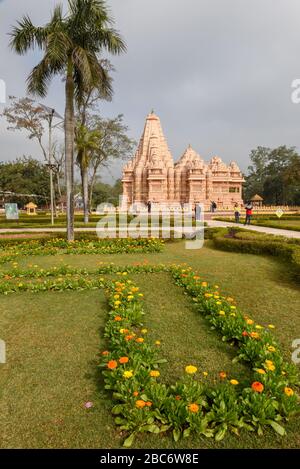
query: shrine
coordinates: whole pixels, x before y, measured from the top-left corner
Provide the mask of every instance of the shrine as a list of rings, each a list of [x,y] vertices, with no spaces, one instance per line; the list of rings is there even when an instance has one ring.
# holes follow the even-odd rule
[[[233,208],[235,203],[242,204],[242,190],[243,176],[235,161],[227,165],[216,155],[206,164],[199,154],[189,145],[178,161],[174,161],[163,133],[159,117],[152,112],[147,116],[145,127],[135,155],[125,166],[123,170],[123,209],[134,204],[144,208],[149,201],[153,207],[159,204],[175,209],[187,204],[192,208],[198,203],[202,203],[207,210],[214,200],[218,208]]]

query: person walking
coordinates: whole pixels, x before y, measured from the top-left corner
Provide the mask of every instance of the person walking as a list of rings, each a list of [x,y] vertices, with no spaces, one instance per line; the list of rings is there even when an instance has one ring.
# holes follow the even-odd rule
[[[244,225],[250,225],[251,220],[252,216],[253,206],[251,202],[247,202],[246,207],[245,205],[246,213],[245,221]]]
[[[152,206],[150,199],[147,203],[147,207],[149,215],[151,212],[151,204]]]
[[[240,221],[240,217],[239,204],[237,203],[235,203],[234,208],[235,223],[239,223]]]

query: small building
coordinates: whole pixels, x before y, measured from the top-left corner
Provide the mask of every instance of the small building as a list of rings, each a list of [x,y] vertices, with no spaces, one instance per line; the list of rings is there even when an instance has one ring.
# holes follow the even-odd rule
[[[27,215],[37,215],[36,211],[37,207],[37,205],[32,202],[31,202],[26,205],[25,206],[27,213]]]
[[[262,207],[263,203],[263,198],[257,194],[256,194],[250,199],[254,207]]]

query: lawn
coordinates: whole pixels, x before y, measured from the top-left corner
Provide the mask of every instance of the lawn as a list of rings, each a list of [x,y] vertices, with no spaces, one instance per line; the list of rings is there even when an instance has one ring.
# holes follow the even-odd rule
[[[300,231],[300,219],[299,215],[292,216],[286,216],[282,218],[279,218],[275,216],[265,218],[261,216],[254,215],[251,221],[251,224],[254,225],[267,227],[281,229],[296,231]],[[233,222],[235,221],[234,217],[215,217],[216,220]],[[243,224],[246,218],[242,217],[240,219],[240,223]]]
[[[117,431],[110,413],[110,401],[104,389],[100,371],[97,365],[100,351],[106,347],[103,331],[108,312],[104,292],[100,290],[76,292],[19,293],[8,296],[1,296],[1,314],[0,323],[1,337],[7,343],[7,364],[0,367],[1,411],[0,436],[0,447],[35,447],[52,448],[56,447],[107,448],[120,447],[124,438]],[[201,251],[185,251],[183,242],[167,243],[165,250],[159,254],[77,255],[24,258],[19,264],[24,267],[31,263],[46,268],[65,262],[73,266],[95,269],[102,262],[113,262],[123,265],[147,260],[151,263],[186,263],[199,270],[201,277],[220,285],[222,291],[236,299],[238,304],[244,311],[262,324],[273,323],[276,327],[275,334],[281,343],[286,356],[290,358],[292,341],[300,335],[300,289],[290,276],[288,267],[273,258],[212,250],[209,241]],[[218,371],[225,370],[236,378],[249,371],[241,365],[230,363],[235,352],[219,338],[207,325],[205,320],[196,313],[190,300],[179,287],[174,286],[168,273],[130,275],[145,295],[146,323],[151,338],[161,340],[161,356],[167,358],[168,363],[161,366],[163,380],[170,383],[179,378],[186,363],[196,363],[202,371],[209,371],[209,380],[216,380]],[[200,448],[223,447],[299,447],[300,421],[295,417],[286,427],[288,434],[282,438],[269,431],[265,433],[263,438],[244,432],[240,437],[228,436],[220,443],[204,438],[195,438],[174,443],[169,436],[145,436],[137,438],[135,446],[143,448],[158,447],[164,448],[183,447]],[[88,400],[95,404],[89,411],[83,407]]]

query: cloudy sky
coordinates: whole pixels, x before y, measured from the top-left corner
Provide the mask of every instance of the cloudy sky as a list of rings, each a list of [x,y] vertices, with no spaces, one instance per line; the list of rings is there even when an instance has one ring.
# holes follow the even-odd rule
[[[117,71],[114,75],[114,87],[115,93],[113,103],[102,104],[102,116],[113,116],[123,112],[132,137],[138,140],[143,129],[145,117],[152,108],[160,116],[165,134],[174,157],[178,159],[189,142],[206,160],[216,153],[227,162],[235,159],[243,171],[248,167],[250,150],[259,145],[274,147],[283,144],[295,146],[300,150],[300,106],[291,102],[291,82],[300,76],[300,0],[108,0],[117,27],[125,38],[128,48],[127,54],[111,59]],[[22,96],[26,93],[25,79],[40,57],[38,51],[22,57],[16,56],[8,48],[8,33],[17,20],[26,12],[37,25],[46,22],[57,0],[0,0],[0,77],[6,81],[8,95]],[[6,132],[5,122],[0,122],[0,160],[9,160],[26,153],[40,158],[38,147],[33,142],[29,142],[23,134]],[[61,114],[64,110],[63,84],[57,79],[52,82],[45,104],[55,107]],[[110,170],[114,178],[121,175],[121,166],[117,165]],[[104,179],[111,180],[111,176],[105,172]]]

